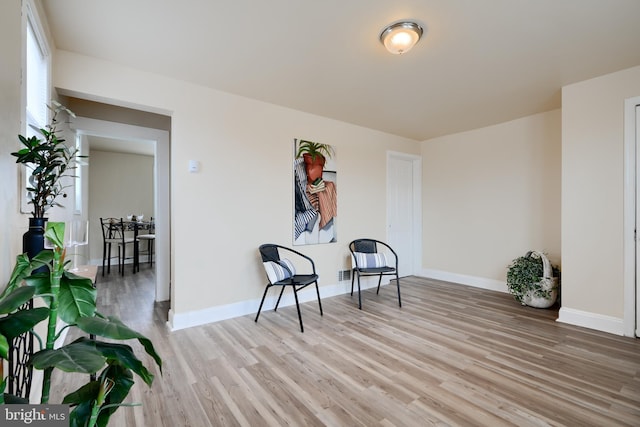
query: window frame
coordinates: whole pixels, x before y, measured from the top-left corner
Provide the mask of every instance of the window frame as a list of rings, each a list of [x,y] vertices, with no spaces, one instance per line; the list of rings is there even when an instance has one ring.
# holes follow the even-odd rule
[[[22,110],[23,118],[21,122],[21,134],[27,137],[34,136],[40,136],[38,129],[45,128],[52,114],[47,107],[51,98],[52,88],[51,79],[52,61],[50,48],[44,27],[36,6],[33,0],[25,0],[23,4],[23,22],[22,53],[23,51],[21,86]],[[41,92],[38,97],[42,103],[35,115],[33,109],[29,109],[29,86],[34,74],[29,72],[29,52],[31,34],[40,51],[41,59],[39,64],[44,68],[36,76],[41,80],[38,85]],[[20,206],[21,213],[30,214],[32,210],[26,189],[28,182],[29,172],[26,165],[22,165],[20,172],[21,177]]]

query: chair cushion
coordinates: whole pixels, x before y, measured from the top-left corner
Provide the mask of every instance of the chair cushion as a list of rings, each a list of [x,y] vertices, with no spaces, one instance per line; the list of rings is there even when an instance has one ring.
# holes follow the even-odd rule
[[[390,266],[386,254],[382,253],[374,253],[354,252],[355,261],[358,263],[353,265],[354,269],[357,266],[362,269],[365,268],[377,268]]]
[[[272,284],[289,278],[296,274],[295,268],[291,262],[287,259],[282,259],[278,262],[272,261],[263,262],[263,264],[269,280]]]

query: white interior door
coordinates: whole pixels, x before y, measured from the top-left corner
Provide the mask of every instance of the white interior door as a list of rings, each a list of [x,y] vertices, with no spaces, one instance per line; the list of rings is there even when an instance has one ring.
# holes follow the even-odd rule
[[[635,242],[636,264],[635,297],[635,336],[640,338],[640,289],[638,282],[640,279],[640,240],[638,234],[638,228],[640,224],[640,154],[638,154],[640,151],[640,105],[636,105],[635,110],[635,135],[636,157],[636,233]]]
[[[623,187],[624,191],[623,206],[623,248],[624,310],[622,334],[626,336],[635,337],[640,337],[640,288],[637,283],[640,278],[640,163],[640,96],[625,99],[624,108],[624,178]]]
[[[416,273],[420,258],[421,250],[421,233],[420,216],[421,208],[420,197],[421,161],[419,157],[398,153],[389,153],[387,165],[387,242],[398,254],[399,264],[398,268],[400,276],[408,276]]]

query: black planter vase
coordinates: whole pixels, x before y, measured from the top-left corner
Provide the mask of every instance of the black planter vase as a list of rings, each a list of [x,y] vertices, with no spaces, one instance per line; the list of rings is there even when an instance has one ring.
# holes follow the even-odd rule
[[[46,222],[49,218],[37,218],[29,217],[29,229],[23,236],[23,252],[27,253],[30,259],[31,259],[43,250],[44,250],[45,239],[44,235]],[[46,271],[45,267],[41,268]]]

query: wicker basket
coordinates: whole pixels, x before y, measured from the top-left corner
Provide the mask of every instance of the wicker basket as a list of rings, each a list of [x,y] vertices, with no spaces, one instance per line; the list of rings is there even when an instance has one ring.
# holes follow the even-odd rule
[[[539,257],[542,261],[543,265],[543,276],[539,283],[544,290],[549,291],[549,296],[548,298],[535,295],[533,290],[528,291],[523,297],[523,303],[529,306],[537,308],[547,308],[552,306],[556,301],[558,294],[558,278],[553,276],[553,270],[550,262],[544,253],[536,251],[530,251],[525,255],[526,257],[533,256]]]

